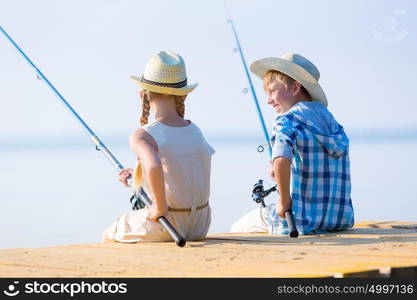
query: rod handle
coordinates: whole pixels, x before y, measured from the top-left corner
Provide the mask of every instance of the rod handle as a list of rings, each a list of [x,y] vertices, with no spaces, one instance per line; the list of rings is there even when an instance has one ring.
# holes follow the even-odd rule
[[[129,188],[131,188],[133,185],[133,179],[131,174],[127,179],[127,183]]]
[[[160,224],[164,227],[167,232],[168,232],[175,242],[177,246],[182,247],[183,247],[186,245],[186,241],[176,230],[166,218],[162,216],[157,219]]]
[[[289,232],[289,236],[293,238],[297,238],[299,234],[299,233],[296,227],[294,217],[291,211],[289,210],[285,212],[285,216],[288,226]]]
[[[166,218],[162,216],[157,219],[158,221],[170,235],[173,239],[175,241],[176,245],[180,247],[184,247],[186,243],[186,241],[184,237],[182,237],[172,225]],[[144,188],[140,188],[139,193],[140,196],[143,201],[147,206],[151,206],[152,205],[152,201],[143,189]]]

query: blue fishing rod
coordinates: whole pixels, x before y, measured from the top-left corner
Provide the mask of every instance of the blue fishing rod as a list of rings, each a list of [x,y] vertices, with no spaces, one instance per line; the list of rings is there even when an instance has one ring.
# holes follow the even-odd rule
[[[233,34],[235,39],[236,45],[236,49],[239,53],[243,66],[249,85],[249,89],[251,93],[256,109],[259,118],[266,143],[265,144],[267,147],[271,158],[272,156],[272,150],[268,133],[260,106],[252,81],[244,56],[234,23],[226,4],[225,3],[225,7],[226,13],[228,18],[227,21],[231,26]]]
[[[233,34],[235,39],[236,45],[236,49],[239,53],[241,60],[249,85],[249,89],[251,93],[256,109],[261,125],[264,136],[266,142],[265,144],[267,147],[269,154],[271,160],[272,156],[272,150],[270,140],[263,116],[255,90],[252,81],[246,62],[243,52],[233,20],[225,2],[224,4],[225,9],[228,18],[227,21],[231,26]],[[255,185],[253,189],[252,197],[257,203],[261,203],[263,207],[265,204],[263,200],[270,193],[274,191],[278,191],[275,186],[268,190],[264,192],[263,181],[259,179],[259,182]],[[287,210],[285,214],[289,230],[290,237],[298,237],[298,231],[296,227],[294,217],[291,210]],[[263,150],[263,146],[259,146],[257,150],[261,152]]]
[[[35,70],[38,79],[44,81],[46,84],[70,112],[81,125],[94,143],[97,151],[100,151],[110,162],[114,166],[118,172],[124,168],[120,163],[90,128],[76,112],[59,92],[44,75],[28,57],[9,35],[0,25],[0,30],[18,51],[24,58]],[[144,207],[144,203],[149,206],[152,206],[152,201],[142,187],[136,192],[135,190],[131,199],[132,209],[136,210]],[[181,236],[167,219],[163,216],[158,218],[158,221],[171,236],[179,247],[185,246],[186,240]],[[128,181],[129,185],[132,186],[132,178],[129,176]]]

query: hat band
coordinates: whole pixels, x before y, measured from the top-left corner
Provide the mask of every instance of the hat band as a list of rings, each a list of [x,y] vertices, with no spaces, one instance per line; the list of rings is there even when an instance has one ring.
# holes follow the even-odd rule
[[[142,82],[147,84],[160,86],[162,87],[179,88],[185,87],[187,84],[187,79],[186,79],[183,81],[176,83],[162,83],[149,80],[145,79],[142,75],[141,82]]]

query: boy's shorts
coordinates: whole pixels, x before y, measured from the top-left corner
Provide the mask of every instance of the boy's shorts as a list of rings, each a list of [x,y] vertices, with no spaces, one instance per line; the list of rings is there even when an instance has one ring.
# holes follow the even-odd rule
[[[232,225],[230,232],[233,233],[239,233],[246,232],[244,233],[255,232],[268,232],[267,213],[267,207],[258,207],[248,213],[242,217]]]

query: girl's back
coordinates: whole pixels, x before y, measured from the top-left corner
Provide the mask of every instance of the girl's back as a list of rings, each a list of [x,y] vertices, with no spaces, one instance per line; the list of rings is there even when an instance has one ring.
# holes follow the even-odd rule
[[[155,121],[142,127],[154,139],[158,146],[158,155],[162,163],[165,181],[166,200],[169,207],[169,211],[168,218],[172,219],[178,231],[188,239],[199,239],[204,237],[208,230],[210,222],[210,210],[208,203],[210,192],[210,175],[211,157],[215,152],[206,141],[199,128],[194,123],[190,122],[187,126],[179,127],[169,126],[159,121]],[[144,187],[146,191],[147,186],[145,181]]]

